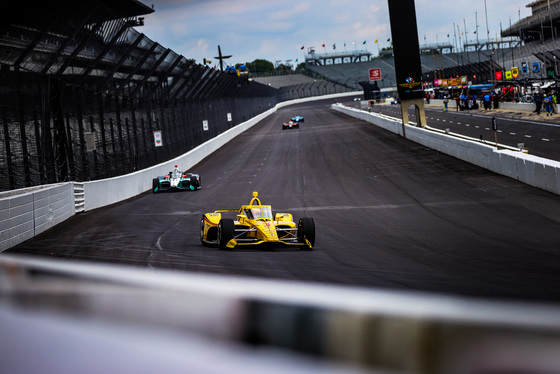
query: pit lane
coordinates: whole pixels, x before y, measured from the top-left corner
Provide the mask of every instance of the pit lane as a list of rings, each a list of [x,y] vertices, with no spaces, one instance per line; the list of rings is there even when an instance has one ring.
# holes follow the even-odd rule
[[[329,109],[331,100],[282,108],[190,170],[201,175],[202,191],[154,194],[150,192],[112,206],[80,214],[44,233],[6,252],[41,255],[79,260],[117,263],[150,268],[223,274],[392,289],[403,289],[492,298],[560,301],[559,281],[560,267],[560,201],[558,197],[426,148],[361,121],[352,119]],[[249,202],[252,191],[258,191],[263,204],[270,204],[274,210],[293,213],[295,219],[304,216],[314,217],[317,230],[316,249],[310,253],[290,248],[267,249],[247,248],[225,251],[201,246],[199,239],[199,221],[202,213],[222,209],[235,209]],[[306,117],[299,129],[282,131],[281,124],[295,114]]]

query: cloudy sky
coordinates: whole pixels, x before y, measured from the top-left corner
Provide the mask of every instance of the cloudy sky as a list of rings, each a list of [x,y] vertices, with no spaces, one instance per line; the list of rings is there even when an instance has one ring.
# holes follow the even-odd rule
[[[154,7],[155,12],[145,17],[145,25],[138,30],[154,41],[188,58],[193,58],[200,64],[205,57],[214,60],[219,44],[224,55],[234,55],[226,62],[230,64],[253,61],[258,58],[274,62],[291,60],[294,65],[297,58],[301,64],[304,60],[304,53],[310,47],[315,47],[317,52],[329,52],[345,50],[366,49],[376,55],[379,49],[389,46],[390,30],[387,0],[163,0],[140,0],[145,4]],[[487,39],[486,14],[491,38],[499,37],[500,23],[504,29],[532,13],[526,6],[530,0],[487,0],[485,9],[485,0],[415,0],[420,43],[454,42],[454,34],[464,33],[469,40]],[[474,31],[478,22],[478,34]]]

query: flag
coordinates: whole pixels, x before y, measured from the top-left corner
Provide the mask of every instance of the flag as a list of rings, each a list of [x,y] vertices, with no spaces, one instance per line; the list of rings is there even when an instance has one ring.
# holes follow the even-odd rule
[[[298,60],[297,57],[295,61],[297,64]]]
[[[387,42],[390,42],[390,38],[389,39],[388,37]]]
[[[472,33],[476,34],[478,32],[476,30]]]
[[[333,50],[337,49],[336,48],[336,44],[333,44]]]
[[[361,44],[365,45],[366,43],[365,39],[364,42]]]
[[[325,44],[323,42],[322,47],[325,47]]]
[[[378,42],[377,38],[374,43],[378,43]]]
[[[304,48],[304,46],[300,46],[302,47],[299,49],[303,50]]]

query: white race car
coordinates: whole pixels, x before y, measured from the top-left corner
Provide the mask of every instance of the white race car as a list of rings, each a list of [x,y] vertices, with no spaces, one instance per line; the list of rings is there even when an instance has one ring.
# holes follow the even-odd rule
[[[175,169],[166,176],[159,176],[153,179],[153,185],[152,192],[155,193],[162,191],[173,190],[192,190],[192,191],[201,189],[201,180],[199,175],[191,173],[186,172],[181,172],[175,164]]]

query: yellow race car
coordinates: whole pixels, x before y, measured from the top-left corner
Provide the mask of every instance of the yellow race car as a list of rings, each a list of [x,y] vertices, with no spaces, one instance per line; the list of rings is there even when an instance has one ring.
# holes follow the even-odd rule
[[[261,204],[257,192],[253,192],[253,197],[248,205],[243,205],[239,210],[217,210],[211,213],[202,214],[200,227],[200,238],[203,245],[217,245],[220,250],[230,249],[240,246],[263,245],[282,245],[297,246],[305,250],[312,250],[315,242],[315,227],[313,219],[309,217],[300,218],[297,224],[293,221],[292,214],[286,213],[276,213],[273,218],[271,206]],[[222,213],[236,213],[236,219],[222,217]]]

